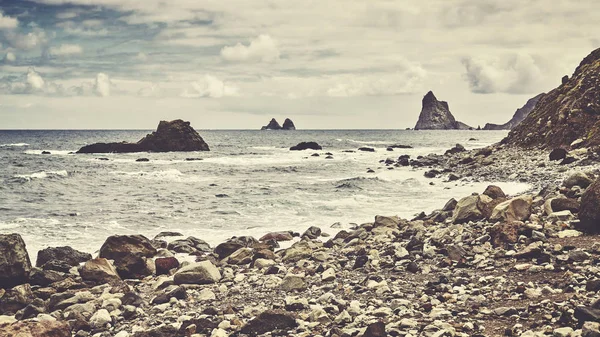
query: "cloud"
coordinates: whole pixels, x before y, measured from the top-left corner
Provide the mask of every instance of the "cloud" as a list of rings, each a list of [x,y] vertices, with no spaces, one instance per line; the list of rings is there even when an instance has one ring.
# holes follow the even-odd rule
[[[238,43],[234,46],[227,46],[222,48],[220,54],[223,60],[230,62],[274,62],[279,60],[280,54],[276,41],[268,35],[259,35],[258,37],[252,40],[248,46]]]
[[[13,31],[4,32],[4,36],[9,45],[14,48],[20,50],[30,50],[41,47],[47,44],[48,40],[46,33],[42,30],[36,29],[36,30],[23,34]]]
[[[18,19],[9,16],[5,16],[0,10],[0,30],[3,29],[12,29],[17,27],[19,23]]]
[[[68,11],[64,12],[60,12],[56,14],[56,18],[61,19],[70,19],[74,18],[78,16],[78,13],[73,11]]]
[[[3,60],[3,63],[14,63],[16,60],[16,56],[15,54],[11,52],[7,52]]]
[[[536,93],[543,91],[543,72],[539,63],[531,55],[525,54],[514,54],[501,57],[479,58],[468,57],[461,60],[466,72],[465,78],[469,85],[470,90],[475,93],[485,94],[498,93],[523,94]]]
[[[62,91],[62,87],[54,83],[48,82],[43,78],[41,74],[31,67],[24,75],[17,77],[5,77],[0,80],[0,92],[4,92],[12,94],[55,94]]]
[[[82,47],[78,45],[74,44],[63,44],[57,47],[51,47],[48,51],[51,56],[68,56],[72,55],[81,54],[83,51]]]
[[[111,83],[108,75],[107,75],[103,73],[98,73],[95,80],[94,85],[94,90],[97,95],[102,97],[106,97],[110,96],[111,87]]]
[[[191,83],[191,88],[185,90],[181,93],[180,97],[191,98],[200,98],[204,97],[211,98],[218,98],[232,96],[236,96],[238,93],[238,88],[227,84],[215,77],[207,74],[199,80]]]

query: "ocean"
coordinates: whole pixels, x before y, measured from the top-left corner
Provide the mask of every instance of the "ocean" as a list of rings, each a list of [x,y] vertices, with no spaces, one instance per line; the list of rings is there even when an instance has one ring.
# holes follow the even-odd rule
[[[482,192],[490,182],[445,182],[441,179],[425,179],[421,170],[403,167],[390,170],[378,161],[407,154],[413,157],[430,153],[442,153],[459,142],[468,149],[483,147],[501,140],[507,131],[318,130],[278,131],[227,131],[203,130],[199,132],[211,148],[210,152],[107,154],[72,154],[82,146],[94,142],[137,141],[151,130],[3,130],[0,134],[0,233],[22,234],[33,260],[38,250],[51,246],[68,246],[92,253],[97,252],[107,237],[116,234],[142,234],[152,238],[161,231],[176,231],[188,236],[194,236],[215,245],[233,236],[248,235],[259,237],[271,231],[290,230],[301,232],[310,226],[319,226],[326,232],[333,233],[338,230],[330,227],[339,222],[343,228],[373,220],[375,215],[398,215],[407,219],[422,211],[428,212],[442,207],[449,198],[460,198],[475,192]],[[289,147],[302,141],[315,141],[324,147],[322,151],[289,151]],[[530,186],[520,183],[498,183],[506,192],[512,194],[527,190]],[[396,149],[390,153],[385,147],[395,144],[410,145],[413,149]],[[373,147],[375,152],[355,151],[362,146]],[[333,159],[326,159],[326,152],[333,154]],[[138,158],[148,158],[148,162],[137,162]],[[366,173],[370,167],[376,173]]]

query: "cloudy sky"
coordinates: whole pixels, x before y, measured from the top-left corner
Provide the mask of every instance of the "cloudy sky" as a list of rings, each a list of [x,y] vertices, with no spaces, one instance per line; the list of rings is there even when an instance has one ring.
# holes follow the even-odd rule
[[[315,1],[253,0],[0,0],[0,128],[154,128],[160,119],[184,118],[200,129],[254,129],[267,124],[270,118],[292,118],[299,128],[413,128],[420,110],[421,99],[428,90],[433,90],[438,99],[446,100],[457,119],[474,126],[488,122],[505,123],[527,99],[557,86],[562,76],[571,73],[584,56],[600,46],[600,3],[596,0],[395,0],[321,0]]]

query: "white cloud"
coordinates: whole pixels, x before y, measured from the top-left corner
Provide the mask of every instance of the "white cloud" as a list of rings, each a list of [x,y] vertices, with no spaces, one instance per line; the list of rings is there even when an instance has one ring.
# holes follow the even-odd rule
[[[278,60],[280,56],[280,53],[276,41],[268,35],[263,34],[252,40],[248,46],[238,43],[234,46],[227,46],[223,48],[220,53],[222,58],[226,61],[231,62],[274,62]]]
[[[4,36],[11,47],[15,48],[19,50],[31,50],[43,46],[47,43],[48,39],[46,33],[42,30],[37,29],[33,31],[25,34],[21,34],[13,31],[4,32]]]
[[[478,58],[464,58],[462,61],[466,71],[466,79],[472,92],[485,94],[496,93],[509,93],[514,94],[537,93],[543,91],[543,80],[542,76],[543,72],[540,65],[532,56],[525,54],[513,54],[500,57]]]
[[[102,97],[106,97],[110,96],[111,87],[111,83],[108,75],[107,75],[103,73],[98,73],[95,80],[94,85],[94,89],[97,95],[101,96]]]
[[[3,60],[5,64],[6,63],[12,63],[16,61],[16,56],[15,54],[11,52],[7,52]]]
[[[82,47],[78,45],[74,44],[63,44],[57,47],[51,47],[48,51],[50,55],[55,56],[68,56],[72,55],[81,54],[83,51]]]
[[[185,90],[181,93],[180,97],[191,98],[199,98],[203,97],[214,98],[218,98],[230,96],[234,96],[238,94],[238,88],[230,85],[211,75],[206,75],[197,81],[191,82],[191,88]]]
[[[12,29],[17,27],[19,23],[17,19],[9,16],[5,16],[0,10],[0,30],[3,29]]]
[[[78,16],[78,13],[73,11],[69,11],[65,12],[61,12],[56,14],[56,18],[61,19],[70,19],[74,18]]]
[[[43,91],[44,88],[46,84],[44,80],[39,73],[38,73],[32,68],[31,67],[26,75],[26,81],[27,85],[31,88],[32,91]]]

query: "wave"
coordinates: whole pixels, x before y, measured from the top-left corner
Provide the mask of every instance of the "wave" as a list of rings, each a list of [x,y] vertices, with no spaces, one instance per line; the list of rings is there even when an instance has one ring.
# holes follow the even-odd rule
[[[25,154],[36,155],[50,155],[48,154],[55,155],[71,155],[75,153],[75,151],[65,150],[56,150],[46,149],[44,150],[28,150],[24,151]]]
[[[0,147],[23,147],[30,146],[30,144],[26,143],[14,143],[12,144],[0,144]]]
[[[28,182],[37,179],[51,179],[67,177],[70,175],[66,170],[61,170],[59,171],[43,171],[30,174],[21,175],[17,175],[13,176],[12,180],[16,182]]]
[[[336,189],[345,189],[362,190],[368,187],[373,187],[371,186],[377,185],[381,183],[385,183],[385,181],[380,179],[376,177],[369,178],[365,177],[355,177],[351,178],[339,180],[334,183]]]
[[[191,175],[187,175],[176,169],[167,169],[169,170],[148,171],[150,172],[144,171],[131,172],[121,171],[114,171],[108,173],[116,176],[143,179],[164,181],[179,182],[200,182],[215,181],[215,178],[200,176]]]
[[[347,143],[348,142],[359,144],[363,144],[382,145],[388,145],[391,143],[388,141],[374,141],[366,140],[364,141],[360,140],[346,139]]]

